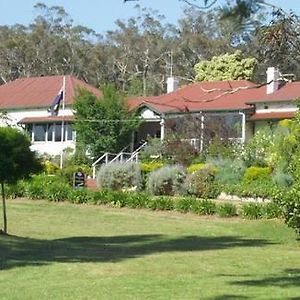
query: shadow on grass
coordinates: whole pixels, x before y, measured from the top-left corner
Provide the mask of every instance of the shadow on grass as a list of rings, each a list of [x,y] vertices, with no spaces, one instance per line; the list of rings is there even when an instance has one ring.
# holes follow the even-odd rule
[[[98,237],[73,237],[51,240],[42,240],[18,237],[16,236],[0,236],[0,270],[23,266],[49,264],[55,262],[116,262],[127,259],[140,257],[155,253],[195,251],[202,251],[228,249],[236,247],[262,247],[273,243],[262,239],[246,239],[234,236],[211,237],[191,236],[187,236],[175,239],[171,239],[167,236],[163,235],[126,235],[124,236]]]
[[[300,271],[299,267],[294,269],[285,269],[282,273],[273,275],[265,278],[259,279],[249,280],[235,281],[231,282],[232,284],[249,286],[262,287],[271,286],[275,286],[284,288],[285,287],[289,287],[293,286],[300,287]]]
[[[248,299],[250,298],[246,296],[236,295],[221,295],[223,296],[218,296],[210,299],[213,300],[233,300],[242,299],[240,300],[244,299]]]

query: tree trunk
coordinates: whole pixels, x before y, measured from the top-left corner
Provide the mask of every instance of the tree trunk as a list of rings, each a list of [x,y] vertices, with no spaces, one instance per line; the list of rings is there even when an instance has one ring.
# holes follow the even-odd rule
[[[2,195],[3,207],[3,220],[4,226],[3,231],[4,229],[4,234],[7,234],[7,222],[6,209],[5,194],[4,186],[4,182],[1,182]]]

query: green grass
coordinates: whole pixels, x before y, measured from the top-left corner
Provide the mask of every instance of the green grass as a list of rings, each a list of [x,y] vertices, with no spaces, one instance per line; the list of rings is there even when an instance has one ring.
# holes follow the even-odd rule
[[[176,213],[154,212],[142,210],[117,209],[83,205],[73,205],[65,203],[55,204],[39,201],[8,201],[8,215],[10,236],[0,236],[0,299],[168,299],[299,299],[300,291],[300,243],[294,233],[278,220],[267,220],[251,221],[238,218],[224,219],[213,217],[201,217]]]

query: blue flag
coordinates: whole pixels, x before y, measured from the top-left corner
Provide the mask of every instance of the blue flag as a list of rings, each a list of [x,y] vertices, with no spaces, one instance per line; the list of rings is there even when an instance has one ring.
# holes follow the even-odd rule
[[[51,114],[51,116],[57,116],[59,111],[60,103],[63,98],[63,92],[61,89],[58,94],[53,101],[51,105],[48,109],[48,112],[52,113]]]

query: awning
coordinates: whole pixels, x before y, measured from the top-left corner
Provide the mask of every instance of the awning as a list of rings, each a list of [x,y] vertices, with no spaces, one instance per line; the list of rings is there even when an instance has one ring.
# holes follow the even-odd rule
[[[286,119],[290,119],[294,117],[296,112],[295,111],[293,112],[278,112],[260,113],[256,113],[252,115],[249,119],[249,121],[269,120],[277,120]]]
[[[75,120],[74,115],[68,115],[66,116],[55,116],[37,117],[26,117],[22,119],[17,123],[22,124],[40,123],[46,123],[63,122],[61,121],[70,122]]]

